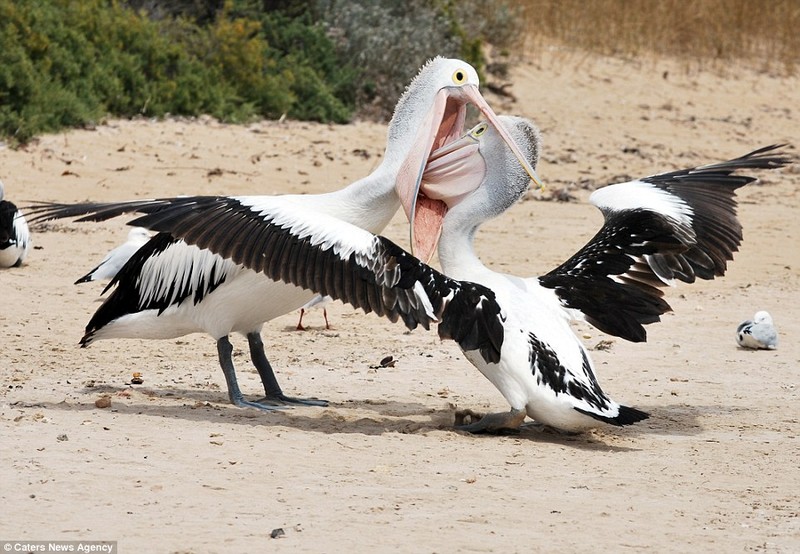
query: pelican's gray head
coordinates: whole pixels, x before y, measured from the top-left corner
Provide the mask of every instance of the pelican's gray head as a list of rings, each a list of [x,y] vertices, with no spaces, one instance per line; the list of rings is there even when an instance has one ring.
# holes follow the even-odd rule
[[[469,201],[485,206],[482,211],[486,216],[484,220],[500,215],[521,198],[528,189],[531,182],[530,176],[519,163],[516,156],[495,129],[488,126],[479,138],[480,144],[479,151],[486,168],[486,175],[480,187],[473,194],[474,198]],[[513,116],[500,116],[500,121],[533,168],[537,167],[539,158],[541,138],[539,130],[529,119]],[[479,131],[483,123],[472,130]]]
[[[461,139],[435,151],[431,156],[421,189],[425,196],[443,201],[450,211],[465,215],[463,221],[475,226],[505,211],[517,201],[529,187],[531,178],[495,127],[483,122],[475,126]],[[540,148],[540,134],[538,128],[529,120],[513,116],[499,116],[498,121],[532,167],[537,166]]]

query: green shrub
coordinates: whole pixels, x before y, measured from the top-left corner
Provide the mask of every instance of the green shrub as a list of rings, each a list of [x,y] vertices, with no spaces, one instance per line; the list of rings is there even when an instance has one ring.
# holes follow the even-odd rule
[[[153,22],[127,9],[99,0],[76,2],[65,0],[44,3],[33,0],[8,1],[0,0],[0,126],[0,133],[24,143],[37,133],[56,130],[62,127],[81,125],[97,120],[109,113],[121,116],[210,113],[224,117],[236,112],[227,99],[233,91],[215,71],[190,54],[184,43],[173,40],[175,36],[185,36],[175,30],[187,31],[181,22]]]
[[[97,99],[88,88],[82,64],[64,53],[70,48],[80,56],[86,56],[86,42],[51,10],[34,2],[13,2],[2,0],[0,4],[0,132],[23,143],[36,133],[83,123],[100,114]],[[42,26],[51,29],[49,33],[42,32]],[[62,85],[65,80],[72,84],[68,88]]]
[[[378,117],[385,117],[391,114],[397,100],[410,80],[426,60],[437,55],[452,57],[459,54],[460,44],[451,31],[451,26],[446,17],[427,2],[415,0],[400,3],[389,0],[344,1],[322,0],[318,3],[319,13],[335,43],[340,58],[358,70],[355,91],[355,101],[365,113]]]
[[[482,48],[491,18],[496,2],[475,0],[399,3],[387,0],[320,0],[316,2],[241,0],[130,0],[124,3],[111,0],[0,0],[0,135],[22,144],[37,134],[95,122],[109,114],[123,117],[210,114],[226,121],[245,121],[254,117],[278,118],[285,114],[293,118],[346,123],[358,106],[360,113],[380,118],[388,118],[401,91],[425,60],[436,55],[462,56],[482,69]],[[472,16],[480,11],[483,23],[477,27]]]
[[[285,113],[292,118],[307,120],[345,122],[351,118],[355,101],[352,84],[356,73],[348,64],[342,64],[322,25],[315,24],[307,12],[293,18],[279,12],[257,14],[250,17],[257,17],[261,24],[261,38],[268,46],[265,56],[270,60],[270,72],[279,75],[293,99],[292,104],[276,116]]]

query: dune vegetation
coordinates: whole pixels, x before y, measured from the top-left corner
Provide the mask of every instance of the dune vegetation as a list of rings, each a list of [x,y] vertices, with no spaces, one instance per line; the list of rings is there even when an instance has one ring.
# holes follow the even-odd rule
[[[424,59],[437,55],[462,57],[476,66],[480,74],[504,77],[519,52],[557,45],[611,55],[635,56],[647,53],[705,60],[746,60],[772,70],[794,72],[800,50],[800,4],[795,0],[698,0],[694,2],[633,0],[451,0],[395,2],[388,0],[318,0],[312,3],[295,0],[183,0],[75,1],[0,0],[0,135],[10,144],[23,144],[39,134],[64,128],[92,125],[107,117],[150,117],[211,115],[224,121],[243,122],[258,118],[282,118],[342,123],[357,117],[386,120],[402,88]]]

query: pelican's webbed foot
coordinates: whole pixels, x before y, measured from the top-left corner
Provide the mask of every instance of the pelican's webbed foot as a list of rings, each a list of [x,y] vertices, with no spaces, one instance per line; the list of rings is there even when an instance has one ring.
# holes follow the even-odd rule
[[[460,410],[456,411],[454,428],[458,430],[476,434],[486,433],[491,434],[503,434],[519,432],[519,428],[525,419],[527,414],[525,410],[517,410],[512,408],[509,412],[494,413],[488,414],[481,414],[468,409]]]
[[[241,408],[254,408],[262,411],[269,412],[289,409],[288,406],[278,403],[270,403],[264,399],[256,401],[248,401],[242,396],[235,397],[229,394],[230,399],[232,404]]]
[[[244,397],[239,387],[232,359],[232,354],[233,348],[227,336],[222,336],[217,342],[219,361],[225,377],[228,389],[229,398],[232,404],[241,408],[254,408],[259,410],[268,412],[285,409],[288,407],[278,402],[247,401]]]
[[[284,406],[299,405],[325,407],[329,404],[327,400],[322,400],[314,398],[299,398],[286,396],[278,383],[272,367],[266,356],[262,340],[259,333],[254,332],[246,334],[250,348],[251,360],[260,375],[265,391],[265,396],[257,401],[258,404],[272,406]]]
[[[328,407],[329,403],[327,400],[312,398],[299,398],[286,396],[282,392],[278,392],[267,395],[256,402],[260,404],[279,406],[301,405],[308,406]]]

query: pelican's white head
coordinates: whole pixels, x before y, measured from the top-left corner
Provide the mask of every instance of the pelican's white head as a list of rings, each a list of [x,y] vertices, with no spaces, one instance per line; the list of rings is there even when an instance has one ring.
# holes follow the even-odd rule
[[[387,163],[400,163],[396,184],[396,189],[411,226],[411,249],[420,259],[427,261],[431,258],[440,234],[442,221],[448,207],[443,200],[428,197],[420,188],[427,163],[432,152],[453,142],[463,135],[467,104],[475,106],[517,159],[518,163],[535,183],[541,186],[539,179],[519,146],[499,122],[498,118],[479,91],[479,78],[474,68],[462,60],[437,57],[427,63],[411,83],[398,103],[390,125],[386,156]]]

